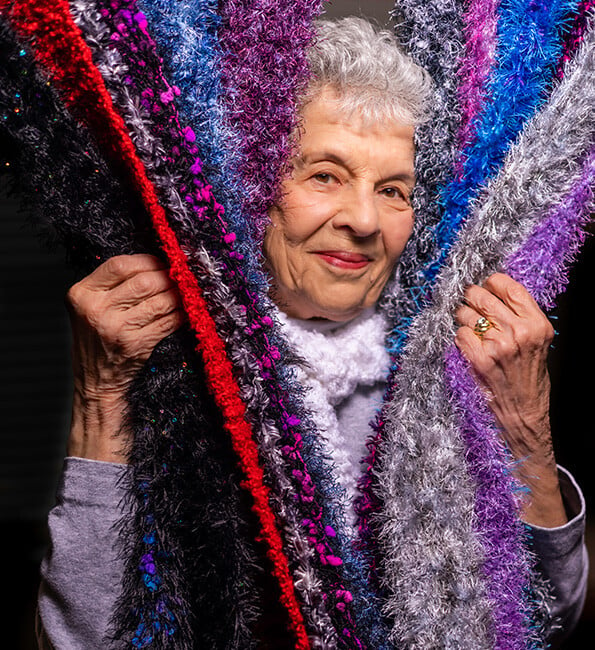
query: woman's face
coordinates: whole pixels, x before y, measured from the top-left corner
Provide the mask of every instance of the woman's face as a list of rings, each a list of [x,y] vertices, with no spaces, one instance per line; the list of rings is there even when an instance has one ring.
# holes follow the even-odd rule
[[[302,132],[296,156],[292,159],[293,173],[283,181],[281,201],[270,210],[271,223],[266,233],[264,250],[273,278],[273,297],[280,308],[289,315],[304,319],[316,317],[339,321],[349,320],[376,302],[403,250],[413,228],[413,214],[410,198],[414,183],[414,158],[413,127],[396,124],[366,125],[356,116],[349,120],[336,111],[331,90],[325,90],[319,97],[307,104],[302,112]]]

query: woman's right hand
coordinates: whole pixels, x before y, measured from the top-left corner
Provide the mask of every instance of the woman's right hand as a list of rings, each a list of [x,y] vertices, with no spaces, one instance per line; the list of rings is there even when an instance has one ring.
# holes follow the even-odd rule
[[[144,253],[110,258],[68,291],[67,298],[73,336],[73,355],[74,391],[71,429],[68,447],[68,455],[113,462],[126,462],[126,448],[130,433],[122,427],[126,393],[134,377],[159,342],[180,327],[186,318],[176,286],[169,276],[167,266],[156,257]]]

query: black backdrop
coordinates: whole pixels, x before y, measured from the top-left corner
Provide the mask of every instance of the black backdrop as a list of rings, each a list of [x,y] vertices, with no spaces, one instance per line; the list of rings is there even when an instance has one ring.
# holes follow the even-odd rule
[[[10,650],[30,650],[34,649],[33,616],[39,562],[47,547],[45,520],[52,503],[64,452],[69,417],[71,381],[68,325],[63,296],[73,279],[60,250],[48,250],[28,223],[27,215],[19,212],[17,198],[7,196],[6,185],[0,182],[0,555],[6,579],[4,604],[1,609],[2,631],[0,647]],[[595,343],[593,333],[593,291],[595,242],[589,239],[578,262],[573,269],[569,288],[552,314],[558,332],[551,355],[552,393],[552,421],[558,458],[577,478],[586,496],[590,514],[595,494],[595,438],[591,416],[595,399],[595,384],[592,373],[595,366]],[[363,13],[385,23],[393,0],[336,0],[327,4],[327,14],[331,16]],[[587,603],[578,629],[566,646],[570,650],[588,649],[594,646],[595,622],[595,573],[593,569]],[[595,529],[588,528],[588,544],[595,559]]]

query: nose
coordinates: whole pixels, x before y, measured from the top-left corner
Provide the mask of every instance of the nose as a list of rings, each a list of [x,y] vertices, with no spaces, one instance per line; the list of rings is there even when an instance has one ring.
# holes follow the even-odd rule
[[[333,220],[334,228],[348,230],[357,237],[364,238],[374,235],[379,232],[379,213],[374,193],[362,192],[354,192],[345,198],[340,210]]]

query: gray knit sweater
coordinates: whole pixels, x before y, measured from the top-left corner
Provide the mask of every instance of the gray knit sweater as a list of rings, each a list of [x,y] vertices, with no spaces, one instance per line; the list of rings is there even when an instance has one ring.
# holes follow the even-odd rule
[[[42,565],[42,580],[39,598],[39,617],[44,631],[55,650],[88,650],[105,648],[111,613],[118,594],[122,568],[115,525],[122,512],[120,504],[123,494],[118,482],[127,466],[71,457],[66,459],[58,491],[56,504],[49,516],[51,548]],[[586,594],[588,562],[584,541],[585,519],[585,506],[582,494],[571,476],[561,468],[560,475],[563,494],[570,522],[556,529],[532,528],[533,544],[544,574],[551,581],[557,597],[553,614],[561,618],[562,634],[572,629],[580,616]],[[339,423],[350,458],[356,463],[362,458],[368,423],[382,396],[381,385],[370,388],[361,388],[337,408]]]

